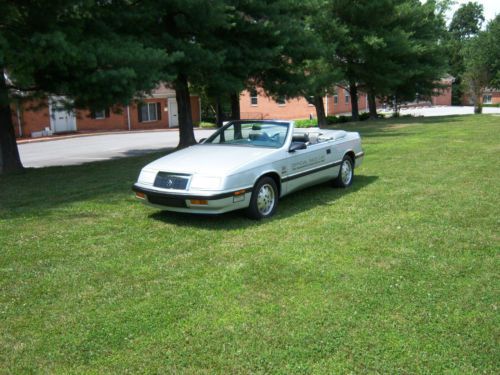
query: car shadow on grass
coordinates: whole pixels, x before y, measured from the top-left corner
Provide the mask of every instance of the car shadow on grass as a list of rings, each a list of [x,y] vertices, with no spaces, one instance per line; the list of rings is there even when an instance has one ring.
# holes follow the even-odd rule
[[[52,210],[81,203],[108,204],[122,201],[133,196],[131,186],[136,180],[142,167],[148,163],[165,155],[165,150],[132,157],[118,157],[108,160],[85,163],[77,165],[37,168],[27,168],[23,171],[0,176],[0,188],[3,193],[0,199],[0,218],[8,219],[23,216],[42,217]]]
[[[347,195],[353,194],[371,184],[375,182],[378,178],[377,176],[357,175],[352,186],[346,189],[336,189],[332,187],[331,183],[325,183],[296,192],[286,196],[280,200],[276,213],[272,218],[258,221],[246,218],[244,210],[239,210],[217,215],[210,215],[182,213],[165,211],[158,211],[150,214],[149,218],[173,225],[188,227],[194,227],[204,229],[216,229],[224,230],[261,225],[277,220],[281,220],[316,208],[322,206],[334,204],[338,200]]]

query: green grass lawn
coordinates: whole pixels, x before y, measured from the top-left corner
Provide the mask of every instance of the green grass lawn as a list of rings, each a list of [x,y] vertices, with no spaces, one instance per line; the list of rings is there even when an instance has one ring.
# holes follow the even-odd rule
[[[256,223],[237,212],[215,217],[203,217],[160,212],[136,202],[130,188],[142,166],[160,154],[68,167],[46,168],[0,178],[0,373],[220,373],[336,374],[340,373],[427,374],[500,373],[500,278],[500,117],[484,115],[418,119],[400,119],[339,125],[362,133],[366,157],[350,190],[339,190],[323,184],[282,199],[275,217]]]

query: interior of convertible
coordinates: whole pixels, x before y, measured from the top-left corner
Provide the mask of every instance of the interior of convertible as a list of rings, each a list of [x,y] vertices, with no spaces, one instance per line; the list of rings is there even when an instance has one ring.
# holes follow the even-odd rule
[[[271,121],[257,122],[251,121],[245,122],[240,122],[230,123],[220,129],[205,141],[206,144],[217,144],[240,145],[263,147],[278,148],[282,147],[286,139],[289,129],[289,123],[283,122]],[[309,128],[307,129],[295,129],[292,138],[292,143],[304,143],[306,146],[318,144],[332,139],[332,137],[324,135],[319,128]]]
[[[265,122],[255,122],[250,121],[246,122],[239,122],[231,123],[222,128],[206,140],[205,143],[216,144],[243,145],[263,147],[280,148],[284,143],[289,130],[289,124],[285,122],[277,122],[273,121]]]
[[[307,129],[302,129],[294,131],[292,138],[292,142],[303,142],[308,146],[317,144],[328,141],[334,138],[325,135],[319,128],[309,128]]]

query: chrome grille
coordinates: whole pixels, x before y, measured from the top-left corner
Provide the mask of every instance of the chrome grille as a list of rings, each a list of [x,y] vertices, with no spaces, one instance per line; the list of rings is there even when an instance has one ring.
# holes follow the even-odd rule
[[[187,184],[190,179],[186,176],[182,176],[165,172],[158,172],[154,182],[154,186],[157,187],[168,189],[180,190],[184,190],[187,188]]]

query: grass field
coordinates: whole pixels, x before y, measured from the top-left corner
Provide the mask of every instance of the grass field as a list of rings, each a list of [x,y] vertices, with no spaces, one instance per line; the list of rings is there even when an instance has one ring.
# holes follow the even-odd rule
[[[500,117],[484,115],[419,119],[402,119],[341,125],[362,132],[366,155],[364,165],[356,171],[356,180],[349,190],[339,190],[323,185],[283,198],[274,219],[257,222],[248,220],[240,213],[209,217],[164,213],[144,206],[134,199],[130,188],[142,166],[160,154],[68,167],[46,168],[0,178],[0,373],[221,373],[337,374],[341,373],[428,374],[500,373],[500,259]]]

